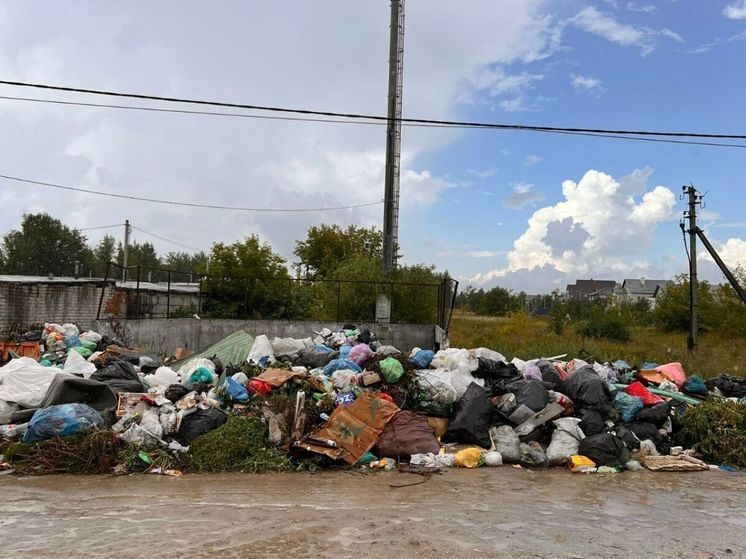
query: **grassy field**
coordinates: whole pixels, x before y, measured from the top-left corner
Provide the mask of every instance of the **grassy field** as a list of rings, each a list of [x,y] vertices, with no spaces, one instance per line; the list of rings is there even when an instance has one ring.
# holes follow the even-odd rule
[[[701,333],[698,353],[694,356],[686,350],[686,333],[663,333],[651,327],[641,327],[631,328],[632,338],[631,342],[618,342],[600,339],[590,339],[577,334],[573,325],[566,326],[562,335],[551,333],[547,319],[521,314],[506,317],[492,317],[476,316],[456,312],[452,318],[450,332],[451,347],[464,347],[468,348],[485,347],[496,350],[511,360],[514,356],[524,359],[553,356],[568,353],[567,360],[577,357],[587,360],[610,361],[622,359],[634,366],[641,366],[645,361],[663,363],[677,361],[682,363],[687,375],[698,374],[706,379],[722,372],[743,376],[746,372],[746,340],[729,338],[713,333]]]

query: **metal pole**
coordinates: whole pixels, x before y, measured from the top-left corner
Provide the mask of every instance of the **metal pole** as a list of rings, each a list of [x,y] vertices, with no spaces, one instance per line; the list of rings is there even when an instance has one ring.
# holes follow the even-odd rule
[[[122,281],[127,281],[127,273],[129,244],[130,238],[130,233],[131,227],[128,218],[125,222],[125,229],[123,251],[123,274]]]
[[[689,208],[688,212],[690,243],[689,265],[690,271],[690,331],[687,344],[689,351],[696,352],[698,344],[697,285],[697,277],[696,232],[697,228],[696,221],[696,206],[698,202],[697,191],[693,185],[685,188],[688,195],[688,204]]]
[[[136,317],[140,319],[140,282],[141,268],[139,264],[137,266],[137,272],[136,303]]]
[[[167,288],[167,318],[170,319],[170,314],[171,292],[171,285],[172,271],[168,269],[167,280],[168,283]]]
[[[96,319],[99,320],[104,297],[106,288],[108,283],[109,273],[111,265],[111,262],[107,262],[107,266],[105,272],[101,293],[98,306],[97,312]]]
[[[720,257],[701,229],[697,227],[696,232],[702,242],[715,261],[718,266],[726,277],[742,302],[746,304],[746,292],[740,285],[735,277]]]
[[[403,73],[404,8],[404,0],[391,0],[389,59],[388,108],[388,117],[386,145],[383,240],[383,269],[384,275],[388,275],[395,266],[398,236],[399,188]]]

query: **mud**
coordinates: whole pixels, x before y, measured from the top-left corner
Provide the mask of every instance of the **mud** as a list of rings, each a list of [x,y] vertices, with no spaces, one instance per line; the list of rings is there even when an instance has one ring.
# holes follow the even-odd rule
[[[18,478],[0,477],[0,544],[4,557],[209,557],[424,557],[629,558],[746,558],[746,478],[741,474],[706,472],[673,474],[641,472],[602,476],[574,474],[563,471],[535,472],[504,467],[495,469],[449,470],[413,487],[390,488],[423,480],[419,476],[395,472],[370,474],[346,472],[254,476],[250,475],[196,475],[174,478],[146,475],[113,478],[59,476]]]

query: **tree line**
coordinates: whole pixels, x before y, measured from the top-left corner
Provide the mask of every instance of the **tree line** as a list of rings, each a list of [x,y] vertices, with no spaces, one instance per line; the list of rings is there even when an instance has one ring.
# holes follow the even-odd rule
[[[176,252],[159,255],[151,243],[131,243],[128,252],[128,266],[141,266],[140,280],[165,281],[168,274],[160,269],[173,269],[172,282],[200,281],[203,294],[202,311],[206,316],[225,317],[337,319],[355,321],[368,321],[374,318],[377,295],[386,294],[392,299],[393,320],[404,322],[435,322],[438,286],[448,275],[426,264],[400,265],[386,278],[382,270],[383,234],[376,227],[321,225],[310,227],[305,239],[296,241],[293,253],[296,261],[289,263],[256,235],[230,243],[214,243],[209,254]],[[20,229],[7,232],[0,244],[0,274],[73,276],[78,262],[80,276],[103,277],[110,261],[123,265],[123,245],[108,234],[95,245],[89,244],[84,234],[47,214],[24,214]],[[121,279],[121,270],[113,269],[109,275]]]

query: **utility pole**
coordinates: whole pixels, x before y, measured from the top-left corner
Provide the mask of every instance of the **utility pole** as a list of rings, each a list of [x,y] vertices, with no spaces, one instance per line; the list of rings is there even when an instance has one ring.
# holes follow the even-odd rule
[[[683,187],[684,191],[688,196],[688,211],[684,213],[689,222],[689,229],[686,231],[690,237],[689,271],[690,295],[690,329],[687,346],[690,352],[696,352],[698,346],[697,283],[697,257],[696,252],[697,248],[696,241],[697,236],[696,209],[697,204],[700,203],[701,197],[694,186]]]
[[[123,262],[122,281],[126,281],[127,279],[128,253],[129,249],[129,244],[131,227],[128,218],[125,221],[125,228],[123,250]]]
[[[401,128],[403,81],[404,6],[404,0],[391,0],[388,99],[388,114],[386,146],[383,239],[383,275],[388,276],[395,266],[398,241],[399,196],[401,151]]]

